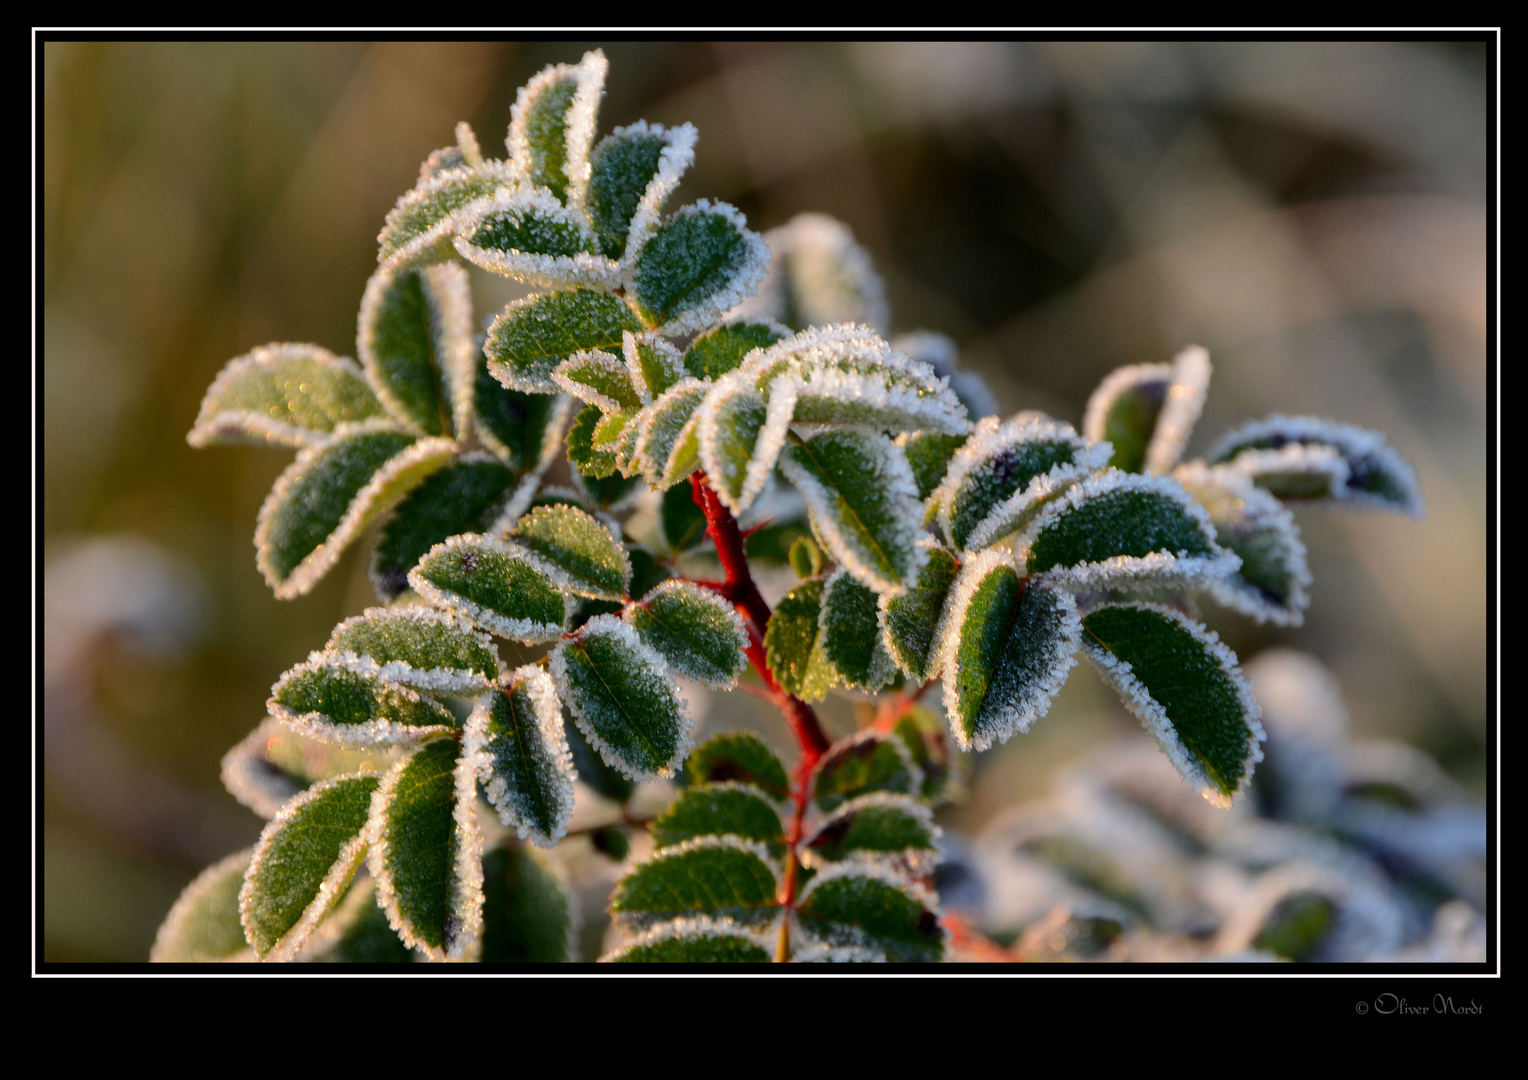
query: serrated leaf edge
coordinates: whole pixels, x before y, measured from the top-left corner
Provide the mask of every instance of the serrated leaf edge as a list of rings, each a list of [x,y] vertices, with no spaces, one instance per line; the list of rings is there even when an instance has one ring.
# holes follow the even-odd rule
[[[347,652],[314,651],[308,659],[285,672],[272,687],[272,697],[266,702],[269,713],[292,731],[304,736],[343,746],[379,746],[411,743],[453,733],[457,730],[450,713],[442,706],[412,688],[385,678],[380,665],[370,658]],[[336,724],[317,712],[299,713],[277,702],[275,696],[286,684],[299,675],[328,669],[341,669],[373,679],[384,684],[384,688],[398,693],[411,703],[427,705],[447,719],[442,724],[413,726],[386,719],[375,719],[359,724]]]
[[[516,669],[501,680],[502,692],[508,697],[520,684],[528,684],[537,725],[560,766],[562,782],[553,791],[557,822],[549,834],[522,820],[513,813],[506,781],[494,771],[491,757],[486,748],[487,739],[488,703],[496,690],[482,696],[469,717],[463,735],[463,759],[470,759],[489,802],[505,827],[514,828],[520,840],[529,840],[539,848],[554,847],[564,836],[574,808],[574,763],[562,723],[562,710],[553,678],[537,665],[531,664]]]
[[[555,640],[565,632],[574,604],[566,574],[525,547],[484,534],[460,534],[434,546],[408,573],[409,585],[430,603],[440,608],[458,613],[495,634],[528,644]],[[563,596],[564,614],[561,624],[538,623],[528,619],[512,619],[431,582],[418,571],[427,560],[458,547],[477,547],[496,554],[523,561],[547,578]]]
[[[383,256],[382,248],[389,230],[406,210],[454,184],[479,176],[498,181],[501,186],[512,183],[512,177],[507,163],[486,159],[481,165],[450,169],[420,182],[399,198],[388,214],[377,238],[379,250],[379,270],[391,272],[417,268],[418,261],[428,257],[426,253],[454,235],[460,223],[469,216],[478,200],[473,200],[457,208],[428,229],[399,247],[390,255]],[[491,192],[479,197],[484,199],[493,197]]]
[[[359,664],[363,658],[373,664],[381,678],[420,690],[442,692],[470,692],[484,689],[495,682],[504,672],[491,638],[479,632],[473,622],[451,611],[417,606],[367,608],[359,615],[347,618],[335,627],[324,650],[326,655],[352,658],[349,662]],[[363,622],[405,622],[441,626],[469,636],[495,657],[496,671],[492,677],[470,669],[442,668],[421,669],[401,660],[379,662],[367,654],[359,654],[350,649],[337,649],[333,642],[344,630]]]
[[[892,792],[878,791],[852,797],[831,812],[817,816],[797,847],[804,866],[815,869],[838,865],[883,865],[892,872],[912,880],[931,874],[938,857],[938,841],[943,832],[934,821],[932,809],[911,796]],[[905,849],[901,851],[868,851],[852,853],[841,860],[831,860],[817,854],[812,848],[812,843],[821,833],[841,820],[872,808],[891,808],[914,818],[929,832],[930,847],[926,849]]]
[[[632,607],[639,606],[650,610],[652,600],[661,594],[681,592],[691,598],[725,614],[733,631],[736,648],[734,670],[730,678],[716,680],[691,670],[679,671],[686,677],[710,689],[730,689],[749,664],[745,653],[750,641],[742,619],[734,605],[714,592],[701,587],[690,581],[677,578],[670,578],[658,584],[634,604],[628,604],[621,614],[622,621],[628,621],[627,616]],[[670,669],[679,670],[674,663],[669,663]]]
[[[568,182],[568,208],[587,221],[583,205],[591,169],[589,161],[600,98],[603,94],[609,64],[601,49],[586,52],[577,65],[561,64],[549,65],[520,87],[511,110],[511,121],[506,138],[506,147],[509,153],[508,169],[516,182],[529,186],[533,184],[531,156],[526,128],[528,108],[546,85],[567,76],[572,76],[577,84],[574,97],[565,114],[565,155],[564,172]]]
[[[724,202],[701,198],[668,216],[664,225],[685,216],[704,214],[719,215],[738,230],[745,248],[742,264],[723,288],[706,296],[694,306],[680,309],[677,315],[655,328],[666,337],[680,337],[707,329],[745,298],[753,294],[764,277],[769,258],[769,249],[760,236],[748,228],[746,216],[734,206]],[[641,250],[631,260],[623,276],[623,284],[629,294],[636,296],[636,278],[647,242],[659,230],[655,229],[644,238]]]
[[[285,803],[303,790],[300,786],[288,790],[283,778],[259,767],[258,762],[269,764],[263,753],[266,744],[279,730],[286,730],[286,725],[274,717],[267,717],[223,756],[220,765],[220,780],[230,795],[239,803],[266,820],[273,818]]]
[[[694,851],[727,848],[742,851],[755,857],[767,868],[774,880],[774,905],[779,906],[781,864],[769,853],[765,845],[730,834],[709,834],[692,838],[673,845],[655,849],[645,857],[633,863],[621,880],[622,885],[641,870],[656,863],[684,856]],[[634,924],[644,918],[644,913],[629,913],[611,907],[611,917],[620,925],[638,929]],[[779,920],[777,916],[767,925],[774,925]],[[684,918],[699,918],[693,915]]]
[[[150,963],[171,962],[184,962],[166,954],[177,945],[176,939],[185,929],[185,924],[208,889],[216,882],[232,873],[234,869],[248,866],[256,848],[251,847],[234,852],[203,870],[186,886],[174,903],[157,931],[148,958]],[[246,949],[226,958],[226,962],[249,962],[258,959],[253,949],[246,944]]]
[[[620,947],[600,957],[599,963],[614,962],[635,949],[660,942],[687,937],[730,937],[742,940],[761,948],[768,955],[773,955],[774,946],[769,936],[777,931],[778,920],[758,930],[747,927],[731,919],[706,916],[689,916],[660,923],[634,936]]]
[[[375,395],[362,369],[350,358],[337,356],[321,346],[304,343],[272,343],[254,349],[227,362],[204,395],[196,421],[187,436],[187,443],[194,448],[206,448],[236,434],[260,435],[270,444],[301,448],[321,443],[331,438],[331,432],[314,430],[280,422],[243,410],[218,410],[213,403],[227,388],[229,384],[252,369],[287,359],[310,359],[322,366],[332,367],[355,378]]]
[[[629,223],[623,256],[620,264],[623,276],[629,278],[647,241],[660,224],[662,207],[677,188],[683,175],[693,161],[698,132],[688,121],[672,127],[640,120],[633,124],[613,129],[608,139],[637,135],[654,135],[665,139],[665,148],[660,152],[658,169],[650,179]]]
[[[617,262],[590,249],[570,255],[555,255],[480,247],[466,238],[489,214],[537,211],[578,229],[586,246],[593,250],[597,243],[586,217],[564,206],[546,188],[523,186],[512,189],[502,189],[490,196],[470,204],[471,213],[457,223],[452,245],[464,259],[485,270],[528,285],[554,287],[582,286],[606,289],[614,288],[620,281],[621,270]]]

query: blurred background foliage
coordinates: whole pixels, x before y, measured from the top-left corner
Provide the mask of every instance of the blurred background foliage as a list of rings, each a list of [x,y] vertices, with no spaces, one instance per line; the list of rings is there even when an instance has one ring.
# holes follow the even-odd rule
[[[220,790],[218,759],[259,721],[271,681],[371,599],[357,552],[310,597],[275,602],[255,571],[251,538],[257,507],[290,456],[236,448],[192,452],[183,441],[204,390],[227,359],[272,340],[310,341],[353,355],[356,310],[385,213],[461,118],[496,152],[517,87],[542,67],[602,46],[612,62],[600,131],[641,118],[699,128],[698,157],[673,205],[706,195],[736,203],[761,232],[810,210],[844,219],[886,276],[895,332],[926,328],[950,334],[1008,412],[1035,407],[1077,423],[1088,392],[1115,365],[1166,360],[1186,342],[1208,346],[1216,369],[1192,455],[1232,423],[1274,412],[1320,414],[1385,431],[1417,468],[1428,505],[1425,521],[1340,513],[1300,514],[1317,583],[1305,628],[1282,632],[1210,611],[1210,622],[1244,659],[1279,643],[1319,655],[1338,679],[1358,733],[1402,739],[1426,750],[1469,789],[1484,793],[1486,760],[1487,51],[1484,43],[701,43],[47,43],[43,48],[44,935],[47,960],[141,960],[172,899],[197,870],[258,835],[259,821]],[[1135,724],[1092,675],[1076,677],[1036,731],[981,759],[947,825],[973,831],[1005,805],[1045,792],[1058,766]],[[711,727],[775,724],[744,694],[709,701]],[[483,315],[505,302],[503,286],[477,276]],[[852,727],[846,704],[828,722]]]

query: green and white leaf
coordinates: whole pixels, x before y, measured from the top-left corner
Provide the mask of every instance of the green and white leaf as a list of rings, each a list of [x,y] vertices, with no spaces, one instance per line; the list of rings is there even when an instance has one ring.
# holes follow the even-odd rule
[[[1180,466],[1172,475],[1207,508],[1216,531],[1217,542],[1242,558],[1240,570],[1210,582],[1209,593],[1218,602],[1259,622],[1285,626],[1299,626],[1309,602],[1307,590],[1312,582],[1305,547],[1291,512],[1266,490],[1256,486],[1248,475],[1227,466],[1208,466],[1196,461]]]
[[[479,960],[483,963],[571,963],[578,959],[578,913],[576,901],[558,864],[541,852],[521,847],[489,851],[483,858],[484,882],[483,930]]]
[[[746,650],[750,640],[734,605],[721,597],[688,581],[668,580],[658,586],[636,603],[627,605],[621,617],[637,630],[643,641],[660,653],[674,671],[712,688],[731,688],[747,665]]]
[[[274,817],[286,802],[314,783],[337,775],[386,771],[397,753],[396,746],[345,746],[299,734],[274,717],[268,717],[222,757],[221,778],[226,790],[241,804],[268,820]]]
[[[767,935],[728,919],[697,916],[663,922],[636,936],[624,947],[602,958],[601,962],[622,963],[769,963],[772,957],[772,945]]]
[[[457,446],[446,438],[417,439],[384,419],[340,425],[328,441],[305,448],[279,478],[260,509],[255,534],[257,565],[278,599],[289,599],[309,593],[357,535],[433,472],[449,463]]]
[[[597,240],[583,216],[563,206],[546,188],[520,188],[502,191],[476,203],[460,223],[454,245],[460,256],[486,270],[532,286],[583,286],[613,288],[620,280],[620,264],[597,252]]]
[[[459,122],[455,129],[457,144],[431,152],[421,165],[418,180],[423,181],[453,169],[482,167],[485,163],[478,140],[470,125],[465,122]]]
[[[943,959],[946,935],[933,896],[892,871],[868,867],[856,860],[823,869],[809,882],[792,917],[806,944],[814,942],[828,947],[875,951],[893,963],[931,963]]]
[[[919,793],[920,798],[936,805],[951,801],[959,794],[963,771],[963,759],[951,744],[947,727],[928,709],[914,705],[896,721],[893,732],[904,743],[923,775],[923,784]]]
[[[551,374],[552,381],[568,394],[603,411],[639,409],[643,403],[638,389],[624,361],[606,352],[594,350],[576,353],[560,363]],[[614,434],[595,431],[593,440],[597,445],[611,442]]]
[[[496,161],[485,161],[477,165],[464,165],[423,176],[413,189],[401,196],[389,214],[378,238],[378,268],[391,273],[455,259],[456,253],[452,242],[459,223],[470,214],[474,203],[490,196],[497,190],[512,183],[509,165]]]
[[[368,841],[364,829],[381,777],[355,774],[319,782],[291,801],[266,825],[256,845],[237,900],[245,936],[261,959],[276,961],[290,959],[312,931],[344,894],[366,851]]]
[[[502,689],[483,693],[469,718],[463,736],[463,754],[471,763],[503,825],[515,828],[520,838],[542,847],[552,847],[564,835],[574,807],[574,765],[562,725],[562,711],[551,676],[536,665],[526,665],[509,674]]]
[[[752,786],[779,800],[789,799],[791,785],[784,766],[772,751],[753,732],[735,731],[716,735],[696,747],[686,763],[686,772],[692,785],[738,782]]]
[[[930,497],[941,531],[958,550],[979,551],[1023,528],[1046,503],[1077,481],[1106,466],[1111,452],[1108,444],[1090,443],[1080,438],[1069,425],[1030,412],[1005,422],[991,416],[980,421],[970,439],[953,455],[942,482]]]
[[[903,741],[896,737],[872,730],[865,730],[834,743],[818,762],[811,783],[812,798],[819,811],[830,812],[857,795],[879,792],[918,795],[924,779]]]
[[[551,655],[550,668],[562,701],[566,702],[584,736],[609,764],[636,781],[671,776],[690,750],[693,722],[673,683],[673,677],[663,656],[641,639],[635,629],[610,614],[589,619],[576,638],[561,642]]]
[[[1227,806],[1249,784],[1253,765],[1262,758],[1263,729],[1259,723],[1260,710],[1232,652],[1212,632],[1173,609],[1151,604],[1108,604],[1084,615],[1082,646],[1182,774],[1212,805]]]
[[[425,435],[457,436],[469,426],[473,377],[477,361],[470,290],[464,268],[454,265],[418,270],[376,271],[368,282],[358,315],[357,350],[365,374],[387,410],[403,424]]]
[[[477,632],[472,623],[453,614],[421,606],[385,608],[372,608],[337,625],[326,646],[327,653],[359,661],[363,658],[376,665],[381,678],[420,690],[454,693],[478,693],[497,682],[502,670],[495,646],[487,635]]]
[[[1190,346],[1179,353],[1171,364],[1146,364],[1123,367],[1110,374],[1091,395],[1085,413],[1083,432],[1088,441],[1111,444],[1113,451],[1109,464],[1123,471],[1166,475],[1177,464],[1203,408],[1211,371],[1208,353],[1200,346]]]
[[[824,214],[802,214],[763,236],[771,254],[767,273],[756,295],[743,301],[731,314],[744,317],[772,319],[798,330],[835,323],[863,323],[884,334],[891,320],[884,287],[868,253],[859,245],[846,225]]]
[[[773,609],[764,638],[767,665],[775,681],[787,692],[807,702],[821,700],[833,684],[836,673],[823,648],[821,622],[821,609],[825,583],[820,579],[809,579],[795,586]]]
[[[770,320],[735,320],[709,330],[697,336],[682,356],[685,369],[691,376],[699,379],[714,380],[740,367],[746,357],[755,349],[765,349],[792,334],[788,327]]]
[[[406,944],[436,961],[463,959],[476,945],[481,931],[483,902],[482,840],[477,820],[476,766],[450,738],[424,744],[396,764],[381,781],[372,798],[366,836],[370,846],[368,866],[377,884],[378,900],[395,932]]]
[[[487,536],[466,535],[454,537],[432,549],[409,574],[409,585],[430,603],[467,618],[495,634],[528,643],[556,640],[565,630],[573,606],[561,572],[523,548]]]
[[[947,435],[936,432],[899,433],[895,441],[904,450],[913,473],[919,496],[926,503],[944,480],[954,455],[967,442],[969,435]],[[926,504],[924,513],[927,517],[929,508]]]
[[[577,65],[558,64],[545,68],[519,89],[506,141],[510,171],[517,184],[544,188],[575,212],[582,214],[590,172],[589,152],[593,142],[598,107],[609,65],[601,50],[587,52]]]
[[[632,381],[640,394],[642,404],[647,405],[688,375],[679,349],[662,336],[650,331],[640,335],[628,334],[623,339],[622,354]]]
[[[574,353],[596,350],[619,354],[625,332],[642,330],[642,324],[622,298],[606,292],[577,288],[566,291],[535,295],[511,303],[491,323],[484,348],[490,373],[507,387],[529,393],[557,393],[558,387],[551,377],[557,366]]]
[[[735,515],[744,512],[762,492],[784,446],[789,424],[789,410],[769,412],[763,397],[739,369],[717,381],[697,409],[693,419],[700,463],[719,498]]]
[[[684,480],[701,464],[697,413],[710,388],[710,384],[691,378],[685,378],[665,391],[643,414],[633,447],[631,462],[653,488],[670,488]]]
[[[375,883],[369,875],[359,873],[350,888],[331,913],[315,928],[293,960],[300,963],[344,963],[397,964],[414,962],[419,958],[393,931],[377,901]]]
[[[1013,544],[1024,556],[1027,575],[1045,574],[1047,581],[1074,591],[1173,584],[1198,586],[1235,572],[1241,564],[1238,555],[1217,545],[1210,515],[1172,478],[1125,473],[1112,470],[1077,483],[1044,507]]]
[[[150,963],[189,963],[247,961],[256,959],[255,953],[246,940],[240,917],[239,896],[254,849],[244,849],[228,856],[204,870],[185,888],[158,929],[149,957]]]
[[[805,864],[815,868],[853,860],[865,865],[882,866],[910,877],[919,877],[931,873],[938,855],[937,846],[940,830],[934,823],[931,810],[906,795],[877,792],[855,797],[821,819],[802,842],[801,851]]]
[[[280,445],[302,447],[322,442],[339,425],[384,416],[384,408],[355,364],[315,345],[278,343],[257,348],[232,360],[220,372],[205,395],[195,424],[186,439],[189,445],[199,448],[216,444]]]
[[[1044,715],[1073,667],[1081,629],[1074,600],[1069,593],[1034,580],[1026,581],[1012,553],[1004,549],[989,549],[969,558],[953,583],[938,632],[945,711],[958,744],[964,750],[984,750],[1028,729],[1034,720]]]
[[[958,370],[959,351],[955,342],[944,334],[920,329],[891,339],[892,348],[907,355],[913,360],[928,364],[938,376],[949,379],[950,388],[965,407],[969,417],[975,420],[998,414],[1001,410],[985,379],[975,372]]]
[[[605,255],[631,262],[658,224],[662,208],[692,162],[697,133],[688,122],[671,128],[640,121],[617,129],[600,141],[591,155],[591,173],[584,204]]]
[[[514,525],[513,535],[533,551],[541,562],[561,573],[563,588],[579,596],[620,601],[626,598],[632,570],[627,553],[609,527],[586,512],[570,506],[535,507]]]
[[[879,595],[853,578],[841,566],[829,576],[825,584],[820,614],[821,646],[838,679],[851,688],[873,693],[891,681],[896,671],[896,666],[883,640],[880,624]]]
[[[644,322],[671,337],[706,329],[743,298],[752,294],[763,277],[770,252],[760,237],[746,227],[745,216],[728,204],[702,199],[679,210],[654,229],[633,259],[628,255],[627,287]]]
[[[705,836],[730,836],[764,845],[775,859],[783,856],[785,849],[785,827],[779,805],[753,785],[733,781],[696,785],[682,791],[672,804],[652,823],[651,834],[654,844],[661,849]]]
[[[272,689],[272,696],[267,703],[270,713],[299,734],[349,746],[377,745],[412,741],[454,731],[461,726],[453,714],[438,702],[384,676],[378,662],[352,653],[313,653],[308,660],[284,673]]]
[[[617,471],[602,477],[594,477],[575,467],[571,472],[573,483],[578,492],[581,506],[604,512],[602,516],[621,513],[630,508],[639,500],[645,489],[640,477],[622,475]],[[614,454],[618,461],[625,462],[632,440],[624,435],[614,444],[617,448]]]
[[[572,401],[563,394],[527,393],[504,386],[488,372],[485,361],[480,357],[477,363],[474,401],[477,436],[487,448],[521,476],[542,473],[560,455],[564,430],[572,413]]]
[[[779,882],[776,868],[765,846],[729,836],[705,836],[659,850],[635,867],[617,886],[611,898],[610,912],[622,925],[639,930],[670,920],[699,916],[730,919],[756,929],[776,919],[780,910],[777,900]]]
[[[1425,506],[1414,470],[1382,433],[1315,417],[1274,415],[1233,430],[1219,440],[1205,457],[1210,464],[1229,464],[1281,499],[1320,500],[1363,508],[1386,509],[1420,517]]]
[[[780,457],[780,469],[806,500],[815,530],[831,555],[859,581],[878,592],[897,594],[915,582],[928,553],[919,545],[921,506],[912,474],[903,451],[883,435],[866,430],[828,430],[787,448]]]
[[[915,584],[901,594],[881,594],[879,601],[882,634],[886,650],[899,669],[911,679],[922,682],[936,677],[939,672],[939,641],[937,633],[946,600],[959,569],[959,563],[953,555],[930,537],[924,537],[917,542],[927,550],[927,560],[920,570]]]

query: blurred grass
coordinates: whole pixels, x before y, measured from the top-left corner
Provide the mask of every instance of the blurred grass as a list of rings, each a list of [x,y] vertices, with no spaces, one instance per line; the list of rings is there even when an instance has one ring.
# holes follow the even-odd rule
[[[709,195],[736,203],[761,230],[813,209],[847,220],[886,276],[897,331],[926,327],[950,333],[1008,410],[1037,407],[1076,422],[1090,388],[1116,364],[1163,360],[1190,340],[1208,346],[1217,367],[1196,451],[1227,425],[1274,411],[1313,412],[1384,429],[1417,466],[1429,504],[1425,522],[1301,512],[1317,583],[1306,627],[1276,632],[1211,612],[1211,623],[1242,656],[1278,642],[1318,654],[1339,676],[1360,733],[1393,735],[1421,745],[1472,786],[1483,785],[1486,693],[1485,49],[1477,43],[678,43],[52,43],[43,47],[44,557],[92,535],[142,536],[183,560],[206,588],[211,615],[199,638],[171,656],[95,651],[81,672],[95,720],[144,771],[199,798],[233,806],[217,785],[218,760],[260,717],[271,681],[369,598],[362,561],[354,552],[313,596],[278,604],[253,570],[254,515],[287,456],[238,448],[191,452],[183,442],[205,388],[226,360],[268,340],[305,340],[353,353],[354,319],[383,215],[459,118],[473,122],[486,148],[499,145],[517,86],[542,66],[602,44],[613,64],[600,130],[639,119],[695,123],[702,139],[679,200]],[[183,842],[124,824],[109,800],[134,798],[132,768],[84,810],[72,762],[47,759],[45,874],[45,955],[51,959],[139,959],[176,890],[201,866],[257,833],[255,818]],[[959,822],[973,826],[1003,803],[1039,792],[1056,763],[1130,722],[1081,672],[1053,713],[1028,736],[983,759]],[[754,714],[715,695],[712,723]]]

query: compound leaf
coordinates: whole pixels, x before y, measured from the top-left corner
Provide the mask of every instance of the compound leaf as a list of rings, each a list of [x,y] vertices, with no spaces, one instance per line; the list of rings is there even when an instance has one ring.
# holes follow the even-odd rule
[[[928,551],[927,561],[920,570],[915,584],[900,595],[882,595],[880,599],[883,635],[888,652],[899,668],[912,680],[926,681],[937,676],[939,663],[937,630],[949,591],[960,566],[952,554],[928,537],[919,541]]]
[[[624,332],[642,330],[642,325],[620,296],[589,289],[577,288],[566,291],[532,296],[508,305],[490,326],[484,348],[490,372],[506,387],[530,393],[554,393],[559,389],[551,377],[557,366],[574,353],[598,350],[618,355]]]
[[[1091,395],[1085,413],[1083,433],[1092,442],[1107,442],[1114,448],[1109,464],[1123,471],[1163,474],[1171,471],[1178,461],[1202,410],[1210,375],[1209,354],[1201,347],[1191,346],[1181,351],[1171,364],[1146,364],[1123,367],[1110,374]]]
[[[383,676],[381,665],[367,658],[341,654],[315,653],[305,662],[289,670],[274,684],[268,706],[271,714],[302,735],[353,746],[404,742],[455,730],[460,725],[451,712],[433,700]]]
[[[499,680],[500,667],[496,650],[490,638],[476,631],[472,624],[453,615],[421,606],[372,608],[337,625],[326,647],[329,652],[363,657],[377,665],[380,677],[422,690],[464,693],[481,690]]]
[[[732,686],[747,665],[745,650],[750,642],[741,619],[730,601],[689,582],[672,580],[662,583],[636,603],[627,606],[622,617],[637,630],[642,639],[663,656],[672,669],[709,687],[724,688]]]
[[[834,743],[818,762],[811,783],[812,797],[820,811],[831,812],[855,795],[881,791],[911,795],[918,793],[924,779],[901,739],[868,729]]]
[[[228,856],[201,872],[182,892],[158,930],[149,957],[150,962],[186,963],[191,962],[221,962],[254,958],[241,924],[239,897],[244,877],[254,850],[246,849]]]
[[[610,904],[611,913],[624,924],[639,929],[672,919],[701,915],[731,919],[750,927],[767,923],[778,915],[778,880],[765,847],[729,836],[706,836],[661,849],[634,869],[617,885]]]
[[[476,770],[491,805],[498,811],[501,822],[540,847],[552,847],[564,835],[574,804],[572,757],[562,727],[562,710],[552,678],[538,666],[530,665],[514,670],[502,688],[495,688],[482,695],[468,720],[463,738],[463,753]]]
[[[734,781],[693,786],[681,792],[679,796],[653,823],[651,833],[654,844],[661,849],[703,836],[732,836],[764,845],[774,857],[783,856],[785,848],[784,826],[777,807],[757,789]]]
[[[821,700],[832,686],[834,675],[833,667],[823,650],[820,621],[824,582],[818,578],[799,583],[774,607],[764,638],[766,661],[772,676],[783,689],[805,701]]]
[[[747,229],[743,215],[729,205],[702,199],[672,215],[654,230],[636,256],[630,279],[638,312],[649,326],[661,327],[670,335],[703,329],[755,289],[763,277],[769,253],[760,236]]]
[[[778,799],[787,799],[790,794],[790,782],[783,764],[753,732],[737,731],[714,736],[697,747],[688,759],[686,771],[692,785],[713,784],[733,781],[750,785]]]
[[[487,532],[498,519],[515,486],[515,472],[488,454],[467,454],[428,477],[402,501],[382,529],[371,555],[370,576],[380,599],[394,600],[408,588],[408,573],[433,547],[458,534]]]
[[[511,174],[517,182],[546,189],[556,199],[581,212],[590,172],[589,153],[593,140],[599,100],[603,92],[608,62],[600,50],[587,52],[577,65],[558,64],[545,68],[520,89],[511,113],[511,122],[506,141]]]
[[[821,647],[840,680],[853,688],[875,693],[895,675],[895,665],[883,642],[879,618],[879,597],[875,592],[858,582],[840,567],[826,580],[820,613]]]
[[[632,571],[629,556],[609,528],[584,511],[568,506],[542,506],[533,509],[515,524],[513,534],[541,559],[561,572],[565,589],[579,596],[620,601],[626,597]]]
[[[546,856],[526,848],[490,850],[483,858],[483,889],[484,895],[481,963],[562,963],[576,961],[576,916],[574,900],[558,871]]]
[[[874,873],[857,864],[851,863],[822,871],[809,883],[794,917],[799,926],[812,938],[829,946],[875,950],[892,962],[924,963],[943,959],[945,934],[933,905],[919,898],[894,875]]]
[[[386,411],[353,362],[314,345],[280,343],[257,348],[225,365],[208,390],[187,441],[193,447],[223,444],[306,446],[321,442],[340,424],[384,416]]]
[[[688,123],[665,129],[662,125],[639,121],[631,126],[617,128],[596,146],[590,158],[591,170],[585,205],[604,254],[615,260],[638,251],[656,225],[663,206],[693,159],[697,131]]]
[[[430,551],[409,573],[409,585],[433,604],[466,617],[495,634],[528,643],[554,640],[565,631],[572,604],[562,589],[561,575],[519,547],[485,536],[465,535],[454,537]]]

